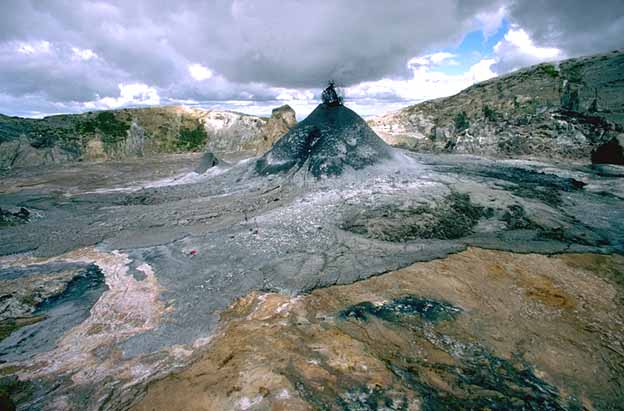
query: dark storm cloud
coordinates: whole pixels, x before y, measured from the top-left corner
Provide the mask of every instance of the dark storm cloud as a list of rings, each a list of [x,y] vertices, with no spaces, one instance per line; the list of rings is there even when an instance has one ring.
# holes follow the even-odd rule
[[[100,95],[109,95],[116,94],[118,89],[116,80],[122,80],[128,76],[122,71],[108,64],[100,58],[93,58],[89,60],[83,60],[73,52],[70,46],[59,46],[52,43],[39,41],[31,44],[27,43],[10,42],[0,46],[0,89],[3,93],[15,96],[29,95],[34,93],[42,95],[52,101],[90,101],[95,99]]]
[[[468,27],[475,13],[492,2],[475,2],[470,6],[459,7],[456,0],[442,0],[433,5],[410,0],[389,2],[352,0],[348,1],[272,1],[268,2],[246,1],[234,1],[219,17],[221,28],[208,35],[208,41],[178,43],[190,55],[201,56],[206,63],[232,80],[240,82],[256,81],[289,87],[317,87],[331,77],[346,85],[403,73],[407,59],[437,44],[442,45],[459,38]],[[190,17],[196,31],[200,33],[204,15],[210,15],[210,10]]]
[[[571,55],[615,48],[623,30],[622,12],[624,1],[610,0],[586,4],[582,2],[487,0],[440,0],[432,1],[398,0],[387,2],[376,0],[223,0],[205,1],[183,0],[88,1],[52,0],[2,0],[0,19],[0,95],[32,101],[35,95],[50,102],[71,104],[120,95],[119,84],[142,83],[155,88],[163,99],[274,99],[280,92],[276,87],[315,88],[332,78],[345,85],[383,78],[401,78],[407,74],[406,63],[411,57],[458,43],[466,32],[478,28],[478,13],[492,13],[505,4],[511,20],[530,32],[538,43],[562,48]],[[188,70],[189,64],[200,64],[214,73],[203,81],[193,79]],[[80,59],[73,49],[92,52],[97,57]],[[48,42],[49,50],[27,50],[41,42]]]
[[[527,31],[536,43],[542,46],[556,47],[562,49],[568,56],[575,56],[608,51],[624,47],[624,0],[601,0],[597,1],[579,0],[525,0],[523,1],[513,1],[508,8],[512,20]]]
[[[234,83],[254,82],[283,87],[317,87],[331,77],[345,84],[404,74],[406,59],[431,47],[460,39],[462,34],[471,24],[473,15],[492,3],[487,1],[459,2],[455,0],[438,0],[434,6],[416,1],[395,1],[390,3],[375,1],[220,1],[210,2],[188,1],[83,2],[59,1],[5,1],[0,22],[0,41],[48,41],[52,43],[92,50],[101,58],[102,64],[85,67],[83,77],[93,76],[95,88],[102,87],[102,78],[109,81],[100,94],[109,93],[121,81],[138,81],[165,89],[189,81],[187,64],[200,63]],[[21,93],[36,92],[46,87],[46,72],[53,70],[50,56],[29,55],[29,65],[24,66],[24,57],[16,53],[5,53],[1,75],[12,82],[16,72],[24,68],[23,77],[31,77],[14,85],[1,84],[0,89],[6,93]],[[90,86],[75,77],[79,69],[70,67],[66,80],[85,90],[65,95],[51,90],[48,94],[56,98],[87,97]],[[40,72],[35,69],[36,61],[40,61]],[[63,72],[63,64],[59,61],[58,71]],[[111,69],[119,74],[111,77]]]

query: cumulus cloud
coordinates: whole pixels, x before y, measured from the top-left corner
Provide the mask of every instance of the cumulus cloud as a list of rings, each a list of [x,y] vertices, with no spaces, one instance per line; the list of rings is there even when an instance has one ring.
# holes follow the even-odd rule
[[[206,80],[212,77],[213,75],[212,71],[200,64],[194,63],[196,64],[189,64],[188,69],[190,74],[195,80],[200,81]]]
[[[553,47],[540,47],[535,44],[526,31],[520,28],[511,28],[506,34],[503,39],[494,46],[494,51],[497,61],[493,69],[499,73],[503,73],[545,61],[550,61],[560,59],[565,57],[564,52],[560,49]]]
[[[71,50],[74,56],[74,58],[82,60],[90,60],[98,57],[96,53],[89,49],[81,49],[76,47],[72,47]]]
[[[438,52],[435,53],[417,57],[414,57],[409,60],[407,64],[410,69],[417,66],[427,66],[440,64],[446,61],[451,61],[453,65],[457,63],[452,59],[457,56],[453,53],[445,52]]]
[[[346,89],[346,96],[350,101],[371,98],[378,100],[403,101],[415,102],[433,98],[452,95],[477,82],[486,80],[496,75],[491,68],[495,63],[495,59],[484,59],[473,65],[464,73],[455,75],[448,74],[440,70],[440,66],[452,56],[442,56],[445,58],[433,58],[431,54],[409,60],[408,67],[413,71],[410,79],[384,79],[376,81],[364,82]]]
[[[507,10],[503,5],[499,8],[494,10],[489,10],[478,13],[475,18],[482,30],[485,37],[488,38],[497,32],[507,14]]]
[[[111,97],[103,97],[94,102],[89,102],[85,104],[85,108],[96,109],[112,109],[130,105],[143,105],[147,106],[160,104],[160,97],[156,89],[145,84],[141,83],[134,83],[130,84],[119,84],[119,97],[115,98]]]
[[[19,42],[15,43],[15,51],[20,54],[31,55],[42,54],[46,54],[50,53],[50,43],[47,41],[38,41],[36,42]]]
[[[36,95],[51,102],[84,102],[96,99],[98,95],[116,95],[118,82],[127,82],[128,75],[120,68],[110,64],[103,59],[99,59],[84,49],[73,47],[44,40],[27,40],[25,41],[11,41],[0,43],[0,93],[18,97]]]
[[[190,79],[209,79],[208,70],[234,84],[260,83],[270,87],[301,88],[317,87],[330,77],[346,85],[386,77],[406,76],[405,61],[428,48],[461,39],[462,34],[474,25],[474,14],[490,8],[491,1],[477,0],[462,3],[457,0],[438,0],[434,8],[424,2],[398,0],[388,4],[376,1],[345,1],[321,0],[314,2],[267,0],[263,1],[239,0],[213,2],[179,1],[175,2],[139,0],[132,2],[118,0],[76,3],[63,1],[5,0],[0,18],[0,44],[15,42],[40,42],[68,50],[83,61],[99,60],[99,66],[90,66],[89,72],[95,84],[80,84],[81,93],[61,93],[47,88],[44,70],[65,73],[65,87],[74,84],[77,67],[71,67],[65,56],[31,61],[23,72],[24,61],[13,53],[3,55],[3,63],[34,79],[18,88],[0,85],[5,93],[16,95],[43,92],[58,100],[87,99],[86,93],[96,90],[102,95],[116,96],[118,83],[142,82],[163,90],[172,89]],[[102,90],[103,79],[109,79],[108,85]],[[224,93],[220,90],[205,97]],[[236,89],[230,97],[240,93]]]

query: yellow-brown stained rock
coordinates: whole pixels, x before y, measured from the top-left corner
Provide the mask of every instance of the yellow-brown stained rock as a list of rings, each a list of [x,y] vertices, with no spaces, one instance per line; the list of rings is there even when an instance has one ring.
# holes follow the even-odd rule
[[[457,409],[499,400],[511,409],[520,409],[534,392],[513,374],[524,375],[530,370],[531,382],[552,390],[545,399],[556,407],[574,402],[588,409],[608,409],[623,399],[624,374],[620,368],[624,355],[624,308],[617,298],[622,289],[612,279],[624,271],[624,258],[620,256],[569,255],[548,256],[473,249],[443,259],[415,265],[354,284],[315,290],[311,294],[294,298],[274,293],[253,293],[239,300],[223,314],[219,331],[203,356],[188,368],[151,385],[135,410],[183,409],[188,410],[275,410],[350,409],[344,404],[363,404],[373,410],[375,405],[391,404],[398,409],[418,410],[426,402],[432,407],[457,400]],[[371,302],[370,307],[391,307],[391,303],[408,294],[430,301],[443,301],[462,310],[453,320],[429,321],[406,315],[395,322],[370,314],[366,319],[342,318],[340,313],[357,304]],[[465,382],[471,371],[502,385],[480,384],[478,378]]]

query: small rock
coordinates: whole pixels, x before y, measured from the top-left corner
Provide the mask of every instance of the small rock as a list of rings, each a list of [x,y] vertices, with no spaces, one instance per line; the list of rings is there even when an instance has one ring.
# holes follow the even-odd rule
[[[214,167],[219,164],[220,160],[211,152],[205,152],[202,156],[200,163],[195,170],[198,174],[202,174],[209,169]]]

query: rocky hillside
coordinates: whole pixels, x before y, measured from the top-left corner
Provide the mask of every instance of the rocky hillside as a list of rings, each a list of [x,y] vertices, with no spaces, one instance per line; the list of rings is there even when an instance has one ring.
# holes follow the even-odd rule
[[[390,144],[402,146],[418,151],[470,153],[506,157],[524,156],[589,161],[591,153],[607,142],[616,140],[624,130],[624,51],[615,51],[610,53],[567,60],[552,64],[540,64],[474,85],[453,96],[425,102],[369,120],[371,127]]]
[[[235,153],[239,156],[262,154],[272,146],[273,142],[296,124],[294,111],[288,105],[274,109],[271,118],[265,118],[226,111],[207,110],[177,106],[125,109],[110,111],[92,112],[74,115],[60,115],[37,119],[0,116],[0,169],[82,160],[97,160],[118,159],[135,156],[148,156],[158,154],[208,150],[220,155]]]

